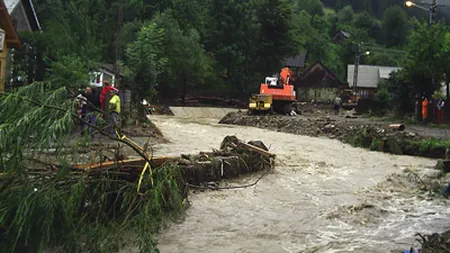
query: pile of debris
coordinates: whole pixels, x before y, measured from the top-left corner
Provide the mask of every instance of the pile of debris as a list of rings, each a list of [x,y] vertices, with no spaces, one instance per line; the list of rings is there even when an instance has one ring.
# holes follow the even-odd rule
[[[201,152],[197,155],[182,155],[179,157],[152,157],[148,159],[141,158],[135,159],[128,159],[124,156],[116,156],[123,159],[110,161],[86,164],[78,164],[74,166],[74,170],[84,170],[88,174],[92,173],[96,174],[101,173],[120,172],[124,179],[131,181],[136,181],[144,173],[150,173],[155,170],[166,165],[175,166],[182,170],[182,178],[184,182],[179,182],[197,185],[213,181],[219,181],[225,179],[235,178],[244,174],[271,169],[274,167],[274,163],[275,155],[269,153],[267,148],[261,141],[251,141],[247,143],[240,140],[235,136],[226,136],[222,142],[220,149],[209,152]],[[147,165],[149,169],[146,169]]]
[[[311,136],[313,137],[324,136],[331,138],[345,138],[347,135],[352,134],[356,131],[355,126],[351,125],[343,125],[328,116],[322,117],[314,117],[310,118],[306,117],[295,117],[273,116],[248,116],[240,112],[231,112],[221,119],[219,123],[224,124],[228,124],[248,126],[263,128],[281,132]]]
[[[423,236],[419,234],[416,235],[420,237],[421,238],[417,240],[422,244],[421,252],[424,253],[446,253],[450,252],[450,231],[448,231],[441,234],[435,233],[431,235]]]
[[[221,119],[219,123],[224,124],[229,124],[255,127],[267,129],[275,131],[315,137],[323,136],[336,139],[360,147],[369,148],[374,150],[398,154],[411,155],[440,158],[444,155],[446,147],[424,147],[424,143],[431,140],[416,133],[405,131],[405,125],[390,125],[372,124],[368,122],[345,120],[336,120],[329,116],[315,117],[303,117],[267,116],[249,116],[239,112],[231,112]]]

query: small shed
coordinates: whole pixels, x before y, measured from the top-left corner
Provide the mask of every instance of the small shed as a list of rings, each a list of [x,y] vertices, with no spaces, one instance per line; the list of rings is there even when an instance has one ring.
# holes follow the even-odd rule
[[[296,97],[298,101],[329,101],[334,99],[338,90],[343,84],[336,75],[329,70],[320,62],[316,62],[307,69],[296,81],[295,85]]]
[[[98,71],[92,72],[90,74],[91,78],[90,83],[92,86],[101,87],[104,81],[108,81],[112,86],[115,86],[116,77],[114,73],[115,69],[113,64],[101,64],[100,69],[99,67]],[[120,77],[118,78],[122,78],[124,75],[123,69],[119,67],[119,73]]]
[[[335,43],[339,43],[344,40],[348,38],[350,38],[350,33],[346,32],[346,31],[341,30],[339,31],[335,34],[334,34],[333,38],[333,42]]]
[[[357,93],[360,98],[367,98],[371,96],[376,92],[379,82],[384,79],[389,79],[390,74],[393,72],[402,69],[399,67],[375,66],[373,65],[359,65],[358,70],[358,78],[356,86]],[[354,72],[355,68],[354,65],[348,65],[347,72],[347,79],[349,87],[353,89],[353,82]]]

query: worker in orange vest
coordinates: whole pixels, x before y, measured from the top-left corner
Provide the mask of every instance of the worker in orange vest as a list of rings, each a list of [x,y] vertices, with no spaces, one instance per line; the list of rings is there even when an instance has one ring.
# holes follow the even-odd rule
[[[427,98],[425,97],[422,102],[422,119],[424,124],[428,123],[427,122],[428,114],[428,106],[429,102]]]

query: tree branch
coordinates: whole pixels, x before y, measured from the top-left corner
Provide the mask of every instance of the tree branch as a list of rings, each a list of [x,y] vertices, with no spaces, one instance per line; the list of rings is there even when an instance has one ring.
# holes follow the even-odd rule
[[[132,143],[125,139],[123,139],[112,136],[108,133],[102,129],[96,126],[91,124],[85,120],[81,118],[77,117],[79,116],[72,112],[70,112],[71,116],[74,118],[81,120],[82,122],[98,131],[98,132],[104,136],[108,137],[108,138],[117,142],[123,143],[131,148],[145,160],[146,162],[151,163],[151,159],[147,156],[146,152],[141,151],[139,147],[137,147]],[[5,92],[2,92],[1,95],[8,95],[17,98],[35,105],[38,106],[50,109],[56,110],[62,112],[67,113],[67,110],[56,106],[45,104],[42,102],[33,100],[19,95]],[[113,128],[116,129],[116,127]]]

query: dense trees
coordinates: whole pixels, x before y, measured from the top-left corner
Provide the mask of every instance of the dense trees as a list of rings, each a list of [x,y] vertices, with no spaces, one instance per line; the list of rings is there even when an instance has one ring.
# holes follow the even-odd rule
[[[382,30],[383,40],[386,46],[393,47],[403,45],[406,41],[408,33],[408,22],[407,17],[404,11],[398,6],[392,6],[387,9],[384,13],[382,19]]]
[[[26,51],[16,52],[14,60],[14,78],[12,84],[30,83],[34,80],[52,79],[67,85],[80,85],[87,79],[86,74],[99,63],[114,63],[117,57],[128,70],[126,80],[121,85],[133,89],[140,98],[153,96],[157,93],[164,97],[182,97],[193,90],[211,90],[225,94],[247,96],[249,92],[254,92],[264,77],[279,71],[286,57],[308,51],[308,66],[315,61],[321,61],[342,79],[346,79],[346,66],[354,62],[354,42],[362,42],[374,53],[361,59],[361,64],[374,64],[397,66],[405,65],[403,49],[407,44],[412,25],[403,7],[403,1],[385,0],[381,1],[321,0],[191,0],[158,0],[154,1],[136,0],[89,1],[85,0],[36,0],[36,8],[44,30],[42,34],[20,35],[30,47]],[[350,37],[337,42],[332,39],[340,31],[348,32]],[[118,20],[121,13],[124,20]]]

